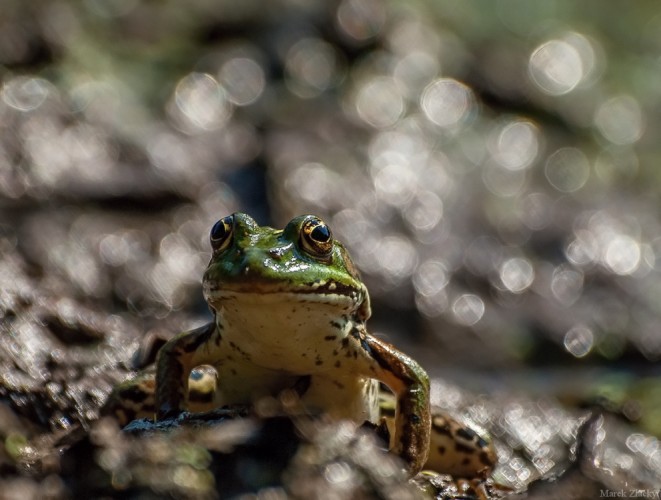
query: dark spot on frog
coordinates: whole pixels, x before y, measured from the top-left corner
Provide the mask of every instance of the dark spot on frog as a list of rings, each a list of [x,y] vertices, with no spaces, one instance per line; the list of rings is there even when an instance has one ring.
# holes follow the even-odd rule
[[[342,325],[343,326],[341,323],[334,320],[331,320],[330,323],[331,326],[337,329],[342,329]]]
[[[358,340],[363,350],[367,353],[370,358],[374,358],[372,351],[363,332],[356,327],[353,327],[350,332],[351,336]],[[378,363],[378,358],[377,361]]]
[[[446,449],[445,446],[439,446],[438,449],[438,451],[440,455],[444,455],[446,453]]]
[[[480,462],[484,465],[490,468],[493,464],[493,462],[489,456],[486,452],[483,452],[479,454]]]
[[[326,335],[324,338],[325,341],[332,341],[336,339],[336,336],[334,335]],[[300,324],[299,326],[301,326]]]
[[[462,461],[462,465],[466,466],[470,464],[471,461],[470,458],[464,458]]]
[[[342,339],[342,348],[345,349],[348,347],[349,342],[349,338],[347,337],[346,337]]]
[[[319,366],[323,364],[323,361],[319,355],[318,354],[315,360],[315,365]]]
[[[139,403],[145,400],[148,396],[148,394],[142,390],[142,388],[136,385],[120,391],[120,395],[122,399],[126,399],[133,402]]]
[[[340,368],[341,367],[341,363],[340,360],[337,360],[334,365],[336,368]]]
[[[459,428],[456,432],[458,436],[468,441],[472,441],[476,438],[477,434],[471,429],[465,428]]]
[[[455,449],[456,451],[461,453],[472,454],[474,451],[474,449],[468,446],[458,443],[455,444]]]
[[[237,374],[237,373],[236,369],[232,368],[231,367],[230,372],[231,374],[236,376]]]
[[[213,401],[214,393],[213,391],[209,392],[189,391],[189,395],[188,399],[192,402],[205,403],[209,403]]]
[[[332,353],[334,357],[335,356],[338,356],[339,353],[338,353],[337,349],[334,349]]]
[[[231,341],[230,340],[229,344],[232,349],[236,351],[241,355],[243,359],[247,360],[251,359],[250,355],[244,351],[233,342]]]
[[[344,389],[345,386],[340,382],[335,380],[333,382],[335,386],[339,388],[340,389]]]

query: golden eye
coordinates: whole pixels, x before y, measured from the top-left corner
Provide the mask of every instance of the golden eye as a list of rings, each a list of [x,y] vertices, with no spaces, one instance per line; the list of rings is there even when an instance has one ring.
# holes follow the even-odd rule
[[[323,258],[330,256],[333,246],[333,238],[330,228],[321,220],[315,217],[311,217],[304,222],[301,228],[300,237],[300,242],[302,249],[314,257]]]
[[[220,252],[228,247],[232,240],[234,216],[227,216],[215,223],[210,232],[210,241],[214,253]]]

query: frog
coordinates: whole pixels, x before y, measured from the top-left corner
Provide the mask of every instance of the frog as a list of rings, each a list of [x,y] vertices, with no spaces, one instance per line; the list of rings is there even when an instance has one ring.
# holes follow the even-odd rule
[[[372,424],[385,437],[389,451],[401,457],[411,477],[425,468],[465,477],[487,477],[497,460],[491,443],[473,429],[440,412],[432,412],[429,377],[420,364],[389,343],[368,332],[366,324],[371,315],[370,295],[344,245],[334,237],[328,224],[314,214],[294,217],[282,230],[260,225],[248,215],[238,212],[218,220],[210,230],[211,259],[202,277],[203,294],[214,318],[209,324],[174,336],[157,350],[156,364],[116,388],[103,412],[116,415],[122,424],[134,418],[148,417],[160,420],[176,417],[186,411],[205,411],[211,408],[255,405],[262,398],[294,393],[303,413]]]

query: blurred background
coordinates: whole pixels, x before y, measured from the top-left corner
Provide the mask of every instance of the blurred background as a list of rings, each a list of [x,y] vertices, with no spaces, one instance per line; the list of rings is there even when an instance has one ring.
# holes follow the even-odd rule
[[[661,333],[660,142],[656,136],[661,118],[661,15],[655,2],[545,0],[431,1],[400,2],[383,0],[277,1],[0,0],[0,239],[3,306],[45,289],[68,296],[52,307],[59,317],[76,317],[81,303],[116,322],[131,321],[131,342],[121,341],[127,359],[144,332],[159,328],[173,332],[208,320],[199,282],[209,257],[208,231],[217,219],[240,209],[261,223],[281,227],[293,216],[304,213],[320,214],[348,247],[373,295],[372,331],[418,358],[433,376],[437,401],[452,393],[444,382],[479,392],[515,391],[554,396],[567,405],[599,404],[618,413],[647,432],[661,436]],[[27,347],[32,333],[13,326],[15,360],[49,345]],[[38,378],[44,362],[22,368]]]

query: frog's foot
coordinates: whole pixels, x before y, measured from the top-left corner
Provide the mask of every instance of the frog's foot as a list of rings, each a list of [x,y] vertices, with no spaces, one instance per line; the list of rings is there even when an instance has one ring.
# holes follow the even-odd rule
[[[153,369],[147,369],[136,376],[116,386],[111,393],[108,399],[100,410],[101,416],[114,416],[122,428],[133,420],[144,419],[153,419],[155,412],[155,400],[154,396],[155,384],[155,375]]]
[[[435,499],[452,500],[490,500],[504,497],[514,492],[512,489],[497,483],[490,478],[475,478],[471,479],[455,478],[448,474],[443,474],[433,471],[425,470],[415,476],[411,481],[428,496]]]
[[[133,420],[146,418],[154,420],[155,410],[155,366],[150,366],[135,377],[117,386],[111,394],[101,410],[101,414],[114,416],[118,421],[119,425],[123,427]],[[191,413],[207,412],[216,407],[215,398],[217,383],[217,373],[211,366],[201,365],[191,371],[188,384],[189,389],[187,407]],[[177,418],[182,411],[171,411],[166,418]]]
[[[496,453],[491,442],[487,439],[486,434],[482,435],[475,430],[473,425],[467,425],[442,412],[438,411],[432,415],[432,428],[430,450],[425,468],[459,477],[465,477],[486,476],[491,473],[497,461]]]
[[[492,444],[489,440],[486,432],[480,429],[474,424],[466,424],[456,419],[438,408],[432,408],[430,445],[429,454],[423,468],[452,476],[469,478],[478,477],[486,477],[491,473],[497,462],[497,457]],[[392,436],[394,429],[395,410],[396,404],[394,397],[389,393],[382,390],[379,394],[379,404],[380,412],[383,417],[379,425],[375,425],[377,432],[388,442],[388,436]]]
[[[434,498],[444,499],[485,500],[503,497],[512,493],[513,489],[497,483],[490,477],[497,462],[497,458],[493,445],[483,430],[477,431],[478,427],[474,424],[468,425],[437,409],[433,412],[430,450],[424,471],[415,476],[413,480],[416,485]]]

